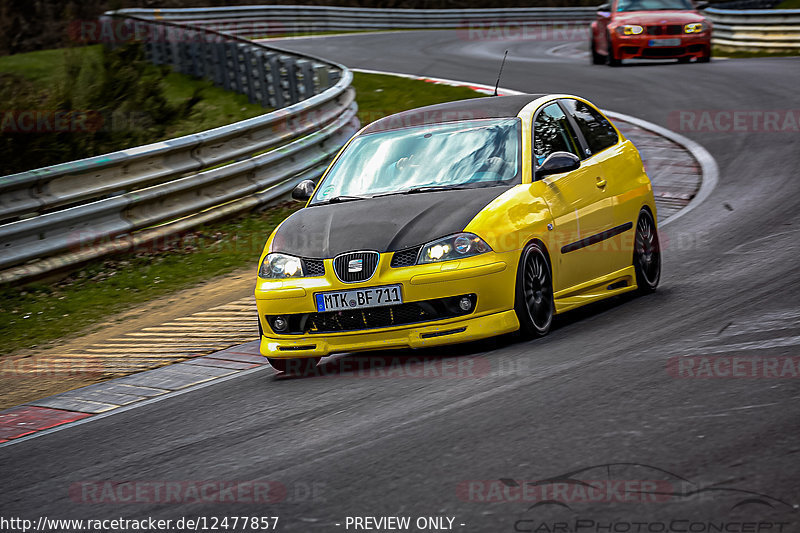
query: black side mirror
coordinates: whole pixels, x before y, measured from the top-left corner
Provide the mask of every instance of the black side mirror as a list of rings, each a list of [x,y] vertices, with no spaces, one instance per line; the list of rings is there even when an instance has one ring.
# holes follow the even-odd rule
[[[580,159],[575,155],[571,153],[561,151],[555,152],[548,156],[536,171],[536,179],[540,179],[546,176],[554,174],[558,174],[575,170],[579,168],[580,164]]]
[[[299,183],[296,186],[292,191],[291,195],[294,200],[301,201],[308,201],[312,196],[316,186],[313,180],[304,180]]]
[[[606,12],[610,11],[611,5],[610,3],[605,3],[598,6],[597,9],[598,12]]]
[[[695,2],[695,7],[697,10],[701,10],[705,9],[709,6],[709,2],[705,1],[697,1],[699,2]]]

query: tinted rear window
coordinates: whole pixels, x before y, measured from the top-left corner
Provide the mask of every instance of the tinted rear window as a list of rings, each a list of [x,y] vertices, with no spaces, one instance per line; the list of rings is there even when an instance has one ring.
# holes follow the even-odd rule
[[[576,122],[580,130],[585,138],[592,153],[597,153],[617,143],[619,139],[617,134],[613,127],[605,117],[583,102],[571,99],[564,99],[562,101]]]

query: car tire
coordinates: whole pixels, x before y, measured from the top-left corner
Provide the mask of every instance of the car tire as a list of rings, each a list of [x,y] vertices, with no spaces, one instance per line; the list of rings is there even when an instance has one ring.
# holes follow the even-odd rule
[[[709,63],[711,60],[711,53],[709,52],[697,58],[696,62],[699,63]]]
[[[634,244],[633,264],[639,292],[643,294],[651,293],[655,291],[660,280],[661,266],[660,243],[656,226],[652,215],[648,209],[641,209],[637,223]]]
[[[284,373],[288,375],[306,375],[312,372],[321,358],[317,357],[312,357],[310,358],[291,358],[285,359],[271,358],[267,358],[269,363],[276,371]]]
[[[590,42],[591,61],[593,65],[601,65],[606,62],[606,58],[602,55],[597,52],[594,38],[593,35]]]
[[[529,243],[522,252],[517,274],[515,301],[515,311],[520,324],[520,332],[523,337],[528,338],[540,337],[545,335],[549,332],[555,312],[554,298],[551,269],[547,254],[542,246],[537,243]]]
[[[690,57],[681,57],[677,59],[679,63],[689,63],[691,59]]]
[[[616,67],[621,65],[621,60],[616,58],[614,55],[614,52],[610,36],[607,35],[606,39],[607,41],[607,47],[606,64],[612,67]]]

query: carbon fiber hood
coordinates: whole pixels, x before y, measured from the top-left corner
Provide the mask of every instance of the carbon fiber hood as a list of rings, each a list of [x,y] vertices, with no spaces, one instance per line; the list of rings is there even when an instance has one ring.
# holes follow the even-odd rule
[[[478,212],[512,186],[497,186],[462,190],[435,191],[406,195],[402,194],[340,203],[307,207],[291,215],[278,229],[272,244],[272,251],[285,253],[308,258],[327,259],[348,251],[371,250],[381,252],[394,251],[425,243],[439,237],[462,231]]]

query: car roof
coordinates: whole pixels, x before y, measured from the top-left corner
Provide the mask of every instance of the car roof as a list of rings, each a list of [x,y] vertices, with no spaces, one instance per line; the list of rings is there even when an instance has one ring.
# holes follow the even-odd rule
[[[475,98],[422,107],[394,114],[375,121],[363,130],[362,134],[372,133],[409,127],[465,120],[473,120],[491,118],[515,118],[523,108],[532,101],[547,95],[543,94],[526,94],[522,95]]]

